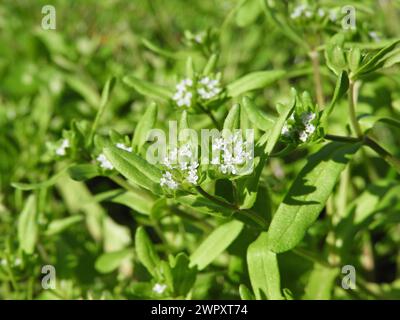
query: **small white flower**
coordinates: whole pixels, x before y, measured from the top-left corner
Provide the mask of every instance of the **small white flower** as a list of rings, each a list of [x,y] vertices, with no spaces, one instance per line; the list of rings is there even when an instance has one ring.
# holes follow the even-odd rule
[[[377,32],[373,31],[372,31],[368,33],[369,35],[374,41],[379,42],[380,40],[380,38]]]
[[[285,123],[282,128],[281,130],[281,134],[286,137],[289,137],[290,135],[290,131],[288,125]]]
[[[178,188],[178,184],[173,178],[171,172],[167,171],[162,175],[162,176],[160,180],[160,185],[162,186],[166,186],[171,189],[173,189],[173,190]]]
[[[194,37],[195,41],[198,43],[202,43],[204,39],[204,33],[198,33],[200,34],[196,34]]]
[[[7,260],[6,259],[2,259],[0,263],[2,266],[6,266],[7,264]]]
[[[70,146],[70,144],[69,139],[63,139],[62,143],[61,144],[56,150],[56,154],[60,156],[64,156],[66,153],[66,148],[69,148]]]
[[[306,125],[311,122],[311,121],[315,119],[316,116],[315,113],[309,112],[304,112],[303,114],[302,112],[301,119],[304,125]]]
[[[168,285],[156,283],[153,287],[152,289],[154,293],[161,294],[166,290],[167,286]]]
[[[16,258],[14,261],[14,266],[18,266],[21,265],[22,261],[20,258]]]
[[[132,147],[129,147],[122,143],[117,143],[116,146],[118,148],[124,150],[128,152],[132,152]]]
[[[192,87],[193,85],[193,80],[188,78],[186,78],[176,85],[176,90],[177,90],[174,94],[172,98],[176,102],[179,107],[185,106],[190,107],[191,105],[191,101],[193,94],[189,91],[188,87]]]
[[[204,100],[208,100],[213,98],[221,92],[221,90],[219,80],[215,79],[211,79],[210,77],[206,76],[201,79],[200,78],[199,84],[204,85],[197,88],[197,92],[202,99]]]
[[[114,168],[112,164],[106,157],[102,152],[96,159],[96,160],[100,162],[100,166],[104,169],[112,170]]]
[[[320,17],[324,17],[325,15],[325,10],[323,8],[319,8],[318,10],[318,14]]]
[[[308,124],[305,126],[305,130],[307,134],[312,135],[310,134],[314,133],[315,129],[316,129],[314,125],[312,124]]]
[[[337,19],[337,14],[336,10],[330,10],[329,13],[329,19],[333,22],[335,22]]]
[[[308,135],[306,131],[301,131],[299,134],[299,138],[303,143],[307,141],[308,137]]]

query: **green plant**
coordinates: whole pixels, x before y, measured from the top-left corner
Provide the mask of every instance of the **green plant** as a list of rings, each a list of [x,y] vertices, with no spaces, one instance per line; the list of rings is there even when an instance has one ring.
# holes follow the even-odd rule
[[[10,28],[21,31],[20,42],[31,41],[33,48],[20,47],[17,52],[23,67],[0,64],[2,114],[0,143],[5,151],[1,160],[0,227],[0,297],[15,298],[191,299],[364,299],[399,298],[399,200],[400,148],[397,137],[400,127],[398,86],[399,39],[390,7],[378,15],[388,20],[379,31],[386,39],[371,36],[369,20],[374,7],[373,1],[353,4],[359,14],[356,30],[343,30],[340,21],[345,3],[248,0],[232,3],[228,12],[215,10],[212,5],[194,0],[198,8],[178,24],[194,28],[181,34],[183,41],[177,43],[169,22],[175,11],[185,8],[184,2],[174,0],[165,5],[166,15],[160,10],[161,2],[139,2],[132,7],[139,15],[150,16],[158,23],[147,28],[137,25],[119,27],[122,35],[113,42],[104,40],[108,33],[96,25],[93,40],[83,37],[75,44],[68,43],[74,31],[47,33],[42,30],[24,33],[18,24]],[[57,269],[57,289],[45,291],[38,280],[42,266],[51,264]],[[356,289],[348,290],[342,286],[343,268],[346,264],[356,268]],[[7,2],[0,12],[16,12],[22,20],[28,10]],[[197,11],[215,12],[212,28],[204,28],[204,23]],[[11,31],[0,36],[0,44],[10,41]],[[34,81],[18,86],[21,79],[29,75]],[[11,53],[4,52],[1,61],[11,62]],[[119,10],[107,16],[109,27]],[[106,6],[91,3],[105,13]],[[62,1],[58,2],[66,10],[71,9]],[[204,132],[209,133],[209,140],[203,140]],[[115,1],[123,7],[126,1]]]

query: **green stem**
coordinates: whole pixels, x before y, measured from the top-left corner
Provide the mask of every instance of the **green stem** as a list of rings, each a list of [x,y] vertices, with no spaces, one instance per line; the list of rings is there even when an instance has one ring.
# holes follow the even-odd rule
[[[400,160],[395,157],[382,147],[376,142],[369,137],[368,136],[364,136],[364,144],[371,148],[372,149],[378,154],[390,165],[395,168],[396,172],[400,174]]]
[[[323,108],[325,103],[324,95],[323,92],[321,74],[320,70],[319,55],[318,51],[314,50],[312,50],[309,54],[312,63],[313,75],[314,82],[316,94],[317,102],[319,106],[319,108]]]
[[[349,87],[349,96],[348,94],[349,102],[349,111],[350,119],[353,130],[357,136],[357,137],[362,138],[363,134],[357,119],[355,110],[356,106],[357,94],[357,87],[355,86],[355,82],[352,80],[350,80]]]
[[[218,130],[221,130],[221,126],[218,122],[214,115],[213,115],[212,111],[211,111],[200,104],[199,105],[200,109],[210,118],[214,125]]]
[[[250,210],[246,209],[246,210],[241,209],[235,205],[232,204],[228,202],[222,200],[210,194],[203,189],[202,190],[201,186],[197,186],[196,189],[198,192],[206,198],[215,203],[229,209],[237,212],[246,217],[250,219],[262,228],[265,229],[267,228],[267,223],[254,212]]]
[[[340,136],[328,134],[327,134],[323,137],[328,140],[340,142],[357,143],[362,141],[362,139],[360,138],[348,137],[344,136]]]

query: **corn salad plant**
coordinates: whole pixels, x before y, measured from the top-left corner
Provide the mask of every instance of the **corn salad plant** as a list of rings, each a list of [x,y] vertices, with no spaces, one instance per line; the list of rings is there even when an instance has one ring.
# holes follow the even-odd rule
[[[46,1],[20,2],[6,1],[0,4],[0,115],[1,175],[0,188],[0,297],[4,299],[288,299],[400,299],[400,141],[400,78],[399,74],[400,50],[400,5],[395,1],[288,1],[266,0],[214,1],[124,1],[72,3],[60,0],[53,3],[58,25],[50,31],[40,25]]]

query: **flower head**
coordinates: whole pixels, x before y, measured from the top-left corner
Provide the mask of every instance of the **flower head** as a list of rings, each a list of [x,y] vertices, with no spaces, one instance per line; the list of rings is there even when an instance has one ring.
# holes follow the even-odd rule
[[[176,103],[179,107],[184,107],[182,106],[190,107],[192,103],[192,99],[193,95],[190,89],[193,85],[193,80],[189,78],[185,78],[187,79],[184,79],[176,85],[176,91],[172,98]]]
[[[166,290],[167,286],[168,285],[164,284],[157,283],[153,286],[152,291],[158,294],[161,294]]]
[[[56,150],[56,154],[60,156],[64,156],[66,153],[66,149],[70,147],[70,144],[69,139],[63,139],[62,143],[61,144]]]
[[[118,148],[124,150],[128,152],[132,152],[132,147],[129,147],[122,143],[117,143],[116,146]]]
[[[100,153],[96,159],[96,160],[100,162],[100,166],[104,169],[112,170],[115,167],[112,164],[106,157],[102,152],[101,155]]]

